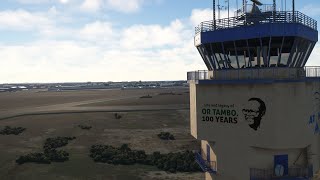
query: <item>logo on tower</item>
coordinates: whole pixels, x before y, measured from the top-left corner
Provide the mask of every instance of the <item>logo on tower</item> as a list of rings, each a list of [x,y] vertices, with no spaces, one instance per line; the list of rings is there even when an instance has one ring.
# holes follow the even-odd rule
[[[320,135],[320,129],[319,125],[320,121],[320,94],[319,92],[315,92],[314,95],[314,102],[313,107],[314,105],[313,113],[309,118],[308,124],[312,127],[312,129],[316,135]]]
[[[245,119],[249,126],[251,128],[257,131],[260,126],[262,119],[266,112],[266,106],[264,102],[264,101],[259,98],[250,98],[244,109],[242,111],[243,114]]]

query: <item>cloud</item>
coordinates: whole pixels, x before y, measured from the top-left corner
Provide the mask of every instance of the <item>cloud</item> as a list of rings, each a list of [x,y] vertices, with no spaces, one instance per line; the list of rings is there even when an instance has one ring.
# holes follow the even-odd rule
[[[82,10],[88,12],[97,12],[103,9],[107,9],[109,10],[121,12],[126,13],[131,13],[139,11],[142,5],[145,1],[145,0],[100,0],[84,0],[81,5],[80,8]]]
[[[24,4],[38,4],[47,3],[51,1],[52,0],[17,0],[17,2]]]
[[[8,30],[13,31],[11,30],[19,31],[23,31],[38,30],[52,25],[53,23],[50,19],[42,14],[38,13],[31,13],[27,11],[23,10],[7,10],[5,11],[0,11],[0,30]]]
[[[107,10],[120,12],[125,13],[133,13],[138,11],[142,8],[141,7],[147,0],[15,0],[18,2],[22,4],[33,4],[37,5],[42,4],[63,4],[61,5],[71,4],[75,7],[79,8],[82,11],[93,13],[98,12],[102,10]],[[161,3],[161,0],[148,0],[148,3],[153,2],[157,4]]]
[[[192,9],[190,20],[193,26],[196,26],[200,24],[201,22],[211,20],[213,19],[212,10],[213,9],[194,9],[193,11]]]
[[[153,48],[165,46],[172,46],[181,44],[183,40],[184,31],[184,26],[180,20],[176,20],[170,23],[170,25],[166,27],[163,27],[159,25],[136,25],[129,27],[128,28],[124,30],[123,36],[121,40],[122,47],[130,49],[134,49]]]
[[[146,25],[144,24],[120,27],[115,26],[110,22],[99,20],[92,21],[77,27],[65,26],[60,26],[61,19],[55,17],[60,13],[53,7],[48,14],[42,17],[46,20],[39,20],[30,23],[35,26],[37,21],[42,25],[34,30],[40,34],[39,39],[29,43],[13,44],[0,45],[0,67],[3,67],[0,72],[0,83],[21,82],[42,82],[111,81],[162,80],[171,80],[186,79],[186,72],[206,68],[200,56],[193,45],[193,28],[189,19],[185,20],[178,19],[174,20],[165,26],[157,24]],[[35,14],[26,12],[29,16],[34,17],[33,20],[38,19],[40,14]]]
[[[193,9],[191,13],[190,20],[193,26],[198,26],[201,22],[208,21],[212,21],[213,19],[213,10],[208,8],[206,9]],[[227,18],[228,18],[228,12],[227,10],[223,10],[221,11],[220,12],[220,19]],[[234,9],[230,9],[230,16],[234,16],[233,15],[232,13],[236,10]],[[216,13],[216,19],[218,19],[219,18],[218,13],[217,11]]]
[[[94,12],[98,11],[103,8],[103,0],[84,0],[80,7],[83,10],[89,12]]]
[[[106,42],[110,43],[111,40],[114,39],[117,35],[113,30],[112,24],[108,22],[98,21],[94,21],[96,22],[89,23],[87,24],[76,33],[78,33],[78,37],[76,38],[87,40],[93,42]]]
[[[0,67],[6,67],[1,69],[0,74],[0,83],[25,82],[74,82],[97,81],[127,81],[150,80],[181,80],[186,79],[186,72],[198,69],[204,69],[205,67],[199,55],[193,45],[193,32],[189,30],[188,23],[178,20],[174,20],[168,26],[152,25],[135,25],[121,29],[119,28],[114,28],[110,22],[100,21],[96,21],[88,23],[77,29],[62,29],[56,26],[57,30],[52,32],[51,39],[35,41],[31,43],[26,43],[19,45],[4,45],[0,46]],[[61,36],[67,36],[70,40],[54,40]]]
[[[65,4],[69,3],[69,0],[59,0],[60,3]]]
[[[128,13],[137,12],[140,8],[144,2],[146,0],[107,0],[107,6],[111,9],[113,9],[121,12]]]
[[[38,34],[37,38],[30,42],[7,44],[0,45],[0,83],[19,82],[44,82],[99,81],[162,80],[169,80],[186,79],[187,71],[206,69],[200,56],[193,44],[194,27],[203,21],[212,20],[212,9],[193,9],[189,17],[173,20],[166,25],[154,24],[116,25],[99,17],[91,18],[84,17],[81,12],[77,18],[61,10],[61,6],[53,6],[46,12],[31,12],[24,10],[14,10],[0,11],[0,30],[19,31],[25,31]],[[53,0],[49,2],[72,3],[77,9],[81,5],[87,12],[95,12],[103,10],[112,10],[127,13],[138,12],[147,0],[131,0],[127,1],[119,0]],[[320,55],[320,46],[317,45],[307,65],[317,65],[317,59]],[[221,11],[222,17],[227,17],[227,11]],[[39,3],[41,0],[31,0]],[[19,0],[26,2],[28,0]]]
[[[18,2],[24,4],[40,4],[51,3],[55,3],[57,2],[62,4],[66,4],[70,2],[70,0],[15,0]]]
[[[12,10],[0,11],[0,31],[9,31],[16,34],[23,33],[27,33],[39,36],[39,38],[47,38],[66,37],[70,37],[73,33],[73,29],[70,29],[68,25],[74,20],[57,10],[55,6],[53,6],[45,12],[31,12],[21,9],[16,10]]]
[[[199,59],[194,48],[190,51],[191,46],[175,48],[163,50],[130,50],[124,51],[121,49],[109,49],[104,47],[87,44],[81,44],[70,41],[40,41],[31,44],[8,46],[0,46],[0,56],[5,60],[0,60],[0,67],[6,67],[1,69],[0,74],[0,82],[46,82],[103,81],[121,81],[125,80],[129,81],[144,80],[169,80],[186,79],[186,72],[197,68],[201,68],[203,63]]]

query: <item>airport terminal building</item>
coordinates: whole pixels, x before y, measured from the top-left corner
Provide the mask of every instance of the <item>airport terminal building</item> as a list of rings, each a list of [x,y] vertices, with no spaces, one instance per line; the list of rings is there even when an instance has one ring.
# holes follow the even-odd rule
[[[209,70],[189,72],[188,77],[190,88],[190,116],[191,134],[197,139],[201,141],[201,149],[196,156],[196,160],[205,173],[206,179],[221,180],[312,180],[320,168],[320,67],[304,67],[318,39],[317,22],[313,19],[295,9],[293,0],[292,10],[277,10],[275,1],[270,5],[263,4],[259,1],[253,0],[251,5],[243,1],[243,7],[235,12],[234,17],[203,22],[196,28],[195,45]]]

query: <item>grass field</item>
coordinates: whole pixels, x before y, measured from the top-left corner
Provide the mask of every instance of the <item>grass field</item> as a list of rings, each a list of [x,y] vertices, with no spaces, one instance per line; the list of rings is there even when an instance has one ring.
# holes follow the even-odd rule
[[[9,92],[0,93],[0,111],[10,110],[20,108],[25,108],[45,106],[67,103],[79,102],[96,100],[97,101],[110,98],[119,98],[138,97],[150,94],[150,95],[169,92],[173,92],[182,93],[188,91],[185,89],[134,89],[122,90],[116,89],[114,90],[105,90],[71,91],[64,91],[56,92],[40,91],[30,90],[32,91]]]
[[[102,179],[117,179],[121,180],[134,179],[204,179],[203,173],[181,173],[173,174],[160,171],[156,167],[139,165],[129,166],[117,166],[99,163],[94,163],[89,156],[89,148],[95,144],[101,144],[117,146],[127,143],[132,149],[145,150],[147,154],[158,150],[163,153],[176,152],[184,150],[197,150],[200,144],[189,134],[189,110],[183,109],[174,109],[172,110],[140,111],[121,112],[122,119],[116,119],[113,112],[78,112],[62,114],[38,115],[24,116],[6,119],[0,121],[0,128],[7,126],[17,127],[18,126],[28,128],[25,132],[17,136],[12,135],[8,136],[0,136],[0,179],[69,179]],[[45,109],[49,111],[50,106],[59,107],[80,106],[84,108],[87,106],[92,108],[97,107],[113,106],[158,105],[188,105],[188,94],[185,89],[168,89],[164,90],[154,89],[149,90],[121,90],[69,92],[30,92],[4,93],[0,94],[0,98],[1,102],[8,102],[8,105],[1,104],[1,113],[8,111],[18,111],[21,109],[29,109],[30,112],[34,107],[49,106]],[[48,165],[30,164],[16,165],[15,160],[18,156],[33,152],[40,152],[43,144],[46,138],[57,136],[75,136],[77,139],[69,143],[66,147],[62,148],[70,153],[70,160],[63,163],[53,163]],[[160,140],[156,135],[162,131],[167,131],[175,135],[176,141],[166,141]],[[92,126],[92,130],[83,130],[78,127],[79,124]],[[138,97],[149,94],[154,98],[142,99]],[[165,92],[170,94],[158,95]],[[123,99],[123,97],[131,97],[127,99]],[[112,101],[106,100],[112,97]]]
[[[84,106],[130,106],[149,105],[168,105],[177,104],[175,105],[184,104],[189,104],[189,100],[190,100],[188,91],[183,90],[185,91],[181,91],[178,93],[170,93],[166,94],[160,93],[154,95],[149,98],[134,97],[129,99],[125,99],[114,101],[101,102],[89,104],[81,105]]]

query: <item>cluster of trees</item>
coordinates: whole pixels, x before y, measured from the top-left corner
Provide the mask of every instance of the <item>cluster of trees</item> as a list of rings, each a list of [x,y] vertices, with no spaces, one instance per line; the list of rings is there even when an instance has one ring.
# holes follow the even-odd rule
[[[164,154],[160,154],[160,152],[155,152],[152,154],[153,164],[153,165],[162,170],[167,171],[172,173],[179,172],[199,172],[202,170],[201,169],[195,160],[195,155],[193,152],[189,151],[185,151],[183,152]]]
[[[53,150],[46,152],[45,151],[45,156],[49,158],[48,159],[52,162],[64,162],[69,160],[69,153],[63,150],[59,150],[53,149]]]
[[[146,164],[145,163],[145,161],[147,157],[146,153],[143,151],[139,151],[131,150],[128,146],[127,144],[123,144],[120,148],[116,148],[112,146],[104,145],[93,145],[90,150],[90,157],[96,162],[100,162],[118,165],[118,164],[125,165],[132,165],[136,163]]]
[[[168,92],[164,93],[159,93],[159,95],[183,95],[181,93],[177,93],[171,92],[168,93]]]
[[[127,144],[123,144],[120,148],[116,148],[112,146],[102,145],[93,145],[90,150],[90,156],[95,162],[99,162],[112,164],[119,165],[117,164],[124,165],[132,165],[137,163],[139,164],[150,165],[155,166],[162,170],[172,172],[172,173],[179,172],[196,172],[201,170],[197,163],[195,161],[195,156],[193,152],[189,151],[182,152],[176,153],[162,154],[159,152],[154,152],[153,154],[147,155],[145,151],[139,150],[133,150],[129,148]]]
[[[141,98],[152,98],[152,96],[148,94],[149,95],[143,96],[139,97]]]
[[[67,145],[69,141],[73,140],[76,138],[74,137],[57,137],[55,138],[50,138],[46,139],[46,140],[43,147],[44,152],[42,153],[32,153],[22,156],[19,157],[16,161],[16,163],[21,164],[32,162],[42,164],[49,164],[52,162],[63,162],[69,160],[69,153],[63,150],[58,150],[56,149]]]
[[[157,135],[160,139],[165,140],[175,140],[175,138],[171,133],[167,132],[161,132],[161,133]]]
[[[121,119],[122,117],[120,114],[116,113],[114,114],[116,119]]]
[[[76,137],[57,137],[53,138],[47,138],[44,144],[43,148],[45,153],[48,152],[50,152],[56,150],[58,148],[63,147],[67,145],[69,141],[76,139]]]
[[[40,164],[50,164],[51,162],[47,156],[43,153],[32,153],[22,156],[20,156],[16,161],[16,163],[21,164],[27,163],[28,162],[32,162]]]
[[[93,127],[91,126],[81,125],[77,126],[84,130],[89,130]]]
[[[22,132],[26,130],[26,128],[18,127],[14,127],[6,126],[4,129],[0,130],[0,134],[3,135],[13,135],[11,134],[15,135],[18,135],[22,133]]]

